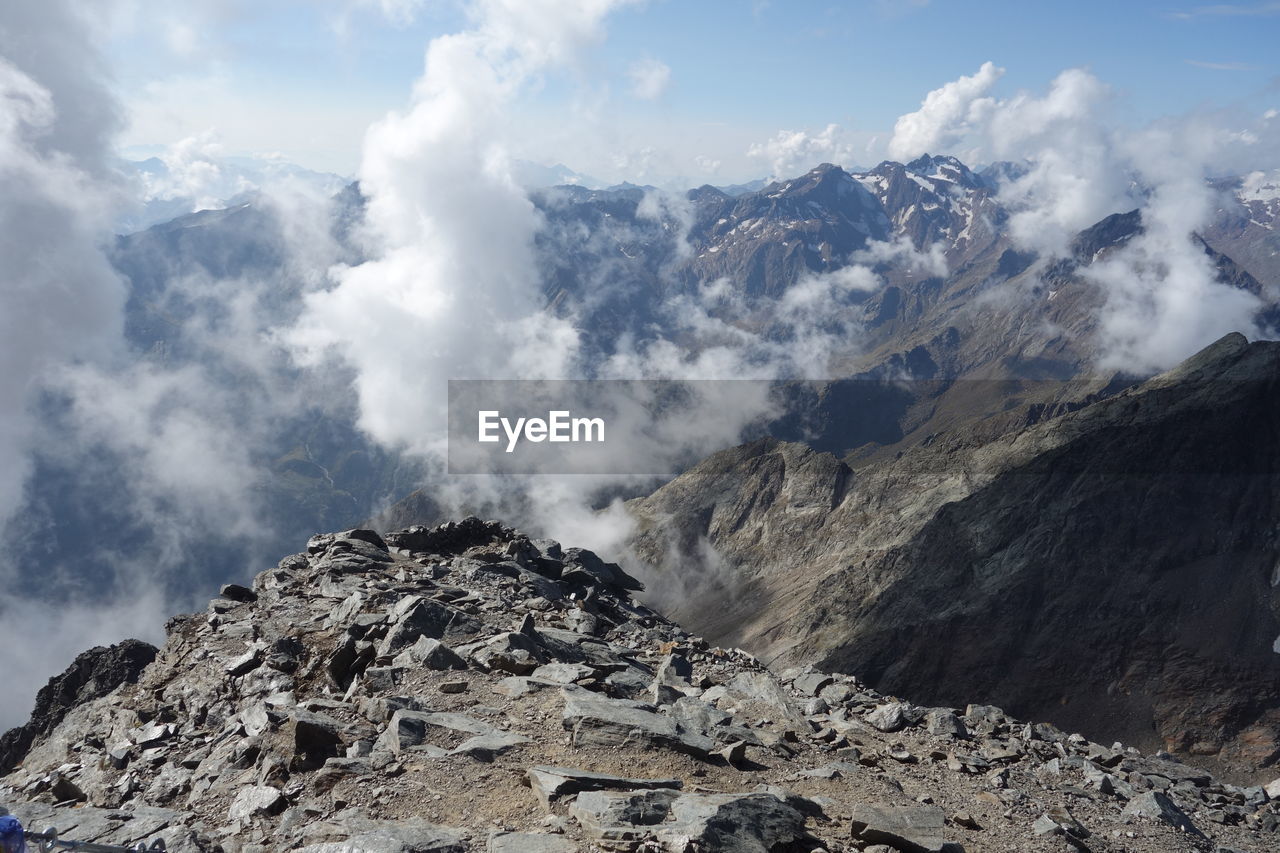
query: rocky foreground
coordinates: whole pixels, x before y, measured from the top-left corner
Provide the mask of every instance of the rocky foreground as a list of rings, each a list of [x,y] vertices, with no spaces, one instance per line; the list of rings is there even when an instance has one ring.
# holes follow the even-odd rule
[[[251,588],[229,585],[204,613],[174,618],[164,648],[144,667],[122,665],[119,650],[96,650],[42,692],[32,727],[7,736],[8,759],[21,765],[0,780],[0,802],[34,831],[52,825],[67,839],[125,844],[163,839],[170,851],[306,851],[555,853],[604,850],[769,853],[836,851],[1273,851],[1280,847],[1280,786],[1237,788],[1178,761],[1011,719],[995,707],[926,708],[868,690],[855,677],[797,669],[776,675],[742,650],[713,648],[634,600],[635,580],[590,552],[527,537],[496,523],[470,519],[430,530],[418,527],[382,538],[368,529],[315,536],[306,549],[257,576]]]

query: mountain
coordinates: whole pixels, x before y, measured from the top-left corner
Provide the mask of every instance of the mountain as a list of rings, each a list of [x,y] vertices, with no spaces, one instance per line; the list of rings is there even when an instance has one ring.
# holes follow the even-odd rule
[[[694,255],[682,271],[687,280],[708,282],[728,275],[748,296],[779,296],[783,288],[806,271],[822,272],[842,266],[850,254],[865,248],[869,241],[889,238],[889,222],[871,194],[843,170],[826,164],[794,180],[774,183],[757,192],[732,197],[706,186],[696,192],[695,218],[689,235]]]
[[[1114,395],[1143,378],[1098,368],[1098,312],[1105,295],[1090,273],[1142,231],[1142,211],[1117,213],[1080,232],[1066,258],[1039,258],[1012,245],[991,170],[976,172],[952,157],[930,156],[852,173],[831,165],[736,196],[705,186],[673,199],[638,186],[595,191],[578,185],[543,188],[529,193],[544,223],[536,235],[536,264],[549,310],[574,318],[586,371],[618,351],[664,341],[689,358],[710,343],[685,330],[689,304],[735,331],[785,351],[796,333],[774,322],[779,304],[797,284],[862,263],[875,273],[877,288],[844,292],[832,308],[842,319],[828,381],[788,386],[787,406],[767,434],[833,454],[854,469],[888,460],[955,430],[979,428],[986,439]],[[226,518],[174,508],[168,496],[139,495],[143,482],[117,474],[128,467],[129,446],[63,453],[80,445],[64,400],[48,400],[41,417],[51,450],[36,459],[26,507],[5,535],[13,565],[41,565],[24,587],[34,597],[59,601],[74,592],[104,598],[128,593],[116,584],[133,564],[162,565],[163,591],[179,597],[247,576],[249,565],[312,530],[352,527],[417,489],[421,495],[390,513],[397,524],[440,519],[441,502],[417,461],[375,444],[358,429],[348,376],[337,371],[303,395],[305,374],[281,352],[263,348],[265,364],[246,364],[249,354],[222,342],[261,339],[296,318],[307,289],[324,285],[328,260],[289,255],[284,210],[251,192],[234,206],[192,213],[116,239],[111,260],[130,284],[124,329],[140,373],[162,372],[199,400],[192,376],[208,383],[223,412],[244,412],[244,428],[233,418],[226,451],[244,450],[252,480],[238,520],[245,537],[226,541]],[[1223,216],[1198,238],[1225,282],[1263,297],[1262,324],[1279,324],[1268,176],[1222,181]],[[324,237],[341,263],[360,263],[362,246],[352,236],[366,202],[354,183],[335,195]],[[703,299],[710,289],[729,295],[720,301]],[[620,496],[639,497],[649,488],[634,487]],[[502,507],[518,519],[523,507]]]
[[[1280,569],[1276,561],[1276,514],[1280,498],[1280,344],[1231,335],[1169,372],[1139,385],[1072,406],[1012,405],[1002,415],[966,420],[911,447],[856,467],[804,445],[768,439],[717,454],[629,507],[641,525],[633,546],[674,616],[715,642],[742,645],[767,662],[856,672],[876,688],[933,703],[990,702],[1097,737],[1105,732],[1149,749],[1169,749],[1246,778],[1280,763]],[[987,394],[987,384],[974,383],[959,394]]]
[[[737,184],[716,186],[715,189],[729,196],[736,196],[759,191],[769,184],[768,180],[763,179],[757,179],[743,183]]]
[[[593,553],[472,518],[431,529],[416,527],[383,537],[368,529],[313,536],[301,552],[258,574],[251,587],[228,585],[204,612],[173,618],[163,647],[141,668],[120,669],[116,650],[95,650],[55,684],[101,683],[109,688],[64,707],[51,688],[42,693],[35,719],[57,719],[20,751],[21,766],[0,777],[0,802],[34,833],[53,826],[63,842],[155,845],[176,853],[256,850],[537,853],[607,850],[727,853],[1054,851],[1269,850],[1280,836],[1280,780],[1268,787],[1232,785],[1191,764],[1015,718],[988,704],[930,708],[872,690],[854,676],[805,667],[777,673],[743,650],[709,644],[632,598],[636,580]]]
[[[526,160],[517,160],[514,164],[513,177],[520,186],[532,190],[563,185],[568,185],[595,188],[601,186],[600,181],[587,175],[577,172],[562,164],[549,166]]]
[[[264,157],[213,157],[191,148],[141,160],[120,160],[118,167],[139,200],[138,206],[124,215],[116,224],[116,233],[129,234],[202,210],[216,210],[242,203],[246,197],[267,186],[293,184],[324,195],[338,193],[349,180],[332,173],[315,171],[281,159]]]

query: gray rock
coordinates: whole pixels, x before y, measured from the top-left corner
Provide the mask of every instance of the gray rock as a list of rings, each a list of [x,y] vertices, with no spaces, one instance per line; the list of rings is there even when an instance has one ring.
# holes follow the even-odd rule
[[[738,673],[723,686],[727,696],[763,705],[769,708],[775,713],[789,720],[802,723],[804,719],[801,710],[777,680],[771,673],[756,671]]]
[[[395,755],[410,751],[437,758],[454,755],[466,755],[478,760],[487,761],[517,745],[529,742],[524,736],[499,730],[487,723],[461,714],[417,711],[402,709],[394,712],[386,729],[375,744],[375,749],[381,749]],[[430,738],[447,732],[470,734],[470,738],[450,749],[430,743]]]
[[[339,756],[343,750],[342,724],[330,717],[296,708],[290,715],[284,727],[284,734],[293,748],[289,769],[294,771],[316,769],[322,766],[329,759]]]
[[[793,680],[793,686],[804,695],[812,697],[818,696],[824,688],[835,682],[834,676],[818,672],[809,672],[800,675]]]
[[[961,844],[945,840],[945,814],[940,807],[927,805],[902,807],[865,804],[859,804],[854,807],[852,818],[852,834],[855,839],[872,844],[886,844],[904,853],[964,853]]]
[[[518,632],[506,632],[498,635],[470,653],[470,659],[485,671],[504,672],[519,676],[528,676],[547,660],[546,652],[537,641],[526,634]]]
[[[503,832],[494,832],[489,836],[487,848],[488,853],[577,853],[578,846],[562,836],[546,834]]]
[[[249,649],[241,655],[228,662],[225,668],[228,675],[235,677],[242,676],[252,671],[263,663],[263,648],[256,646]]]
[[[468,846],[463,839],[462,834],[455,830],[418,822],[401,822],[393,824],[386,824],[351,835],[345,841],[314,844],[301,848],[297,853],[467,853]]]
[[[1202,837],[1204,836],[1194,825],[1188,816],[1166,795],[1157,791],[1150,791],[1136,796],[1123,808],[1123,814],[1158,820],[1191,834]]]
[[[480,623],[469,615],[435,601],[417,596],[405,596],[394,605],[388,614],[387,619],[391,626],[378,649],[378,657],[392,657],[413,644],[421,637],[443,640],[464,640],[480,631]]]
[[[866,722],[878,730],[885,733],[892,733],[902,730],[908,724],[907,711],[909,707],[904,703],[895,703],[882,704],[864,716]]]
[[[1071,813],[1065,806],[1052,806],[1033,823],[1033,831],[1036,835],[1059,834],[1065,834],[1078,839],[1087,838],[1090,833]]]
[[[291,673],[297,670],[306,652],[305,645],[295,637],[282,637],[273,642],[266,650],[264,662],[270,668],[280,672]]]
[[[660,789],[681,789],[684,783],[676,779],[635,779],[562,767],[546,766],[536,766],[529,770],[527,776],[532,790],[546,809],[550,810],[553,802],[575,796],[584,791],[610,790],[615,791],[626,791]]]
[[[605,562],[589,550],[577,548],[564,549],[561,559],[563,566],[560,576],[563,581],[571,585],[588,585],[601,584],[629,591],[643,591],[644,587],[642,583],[622,570],[617,564]]]
[[[229,600],[242,603],[249,603],[257,601],[258,597],[254,591],[241,585],[232,583],[223,585],[220,590],[220,596]]]
[[[702,849],[724,853],[771,853],[775,851],[811,848],[811,838],[805,830],[805,816],[790,804],[769,793],[735,794],[678,794],[674,791],[663,790],[626,793],[586,792],[580,795],[569,811],[590,838],[606,844],[633,841],[650,832],[670,849],[685,850],[692,843]]]
[[[569,815],[578,822],[589,838],[602,842],[624,842],[638,839],[647,831],[667,820],[679,792],[670,788],[624,793],[589,791],[580,793],[570,808]]]
[[[935,736],[947,736],[961,738],[967,737],[968,733],[962,721],[951,711],[947,709],[933,709],[926,714],[926,723],[928,734]]]
[[[565,705],[562,717],[564,727],[571,730],[573,743],[578,746],[620,747],[626,744],[663,747],[705,758],[715,745],[711,739],[701,734],[682,730],[674,719],[653,712],[650,706],[627,700],[612,700],[580,689],[564,688]]]
[[[540,666],[531,673],[533,678],[560,684],[570,684],[593,675],[594,670],[590,667],[582,664],[554,662]]]
[[[246,786],[238,792],[229,807],[228,816],[231,821],[245,822],[258,815],[273,815],[282,812],[287,804],[281,790],[270,786]]]
[[[467,664],[459,655],[438,639],[420,636],[413,644],[398,654],[392,661],[392,665],[409,668],[419,666],[434,670],[459,670],[467,668]]]

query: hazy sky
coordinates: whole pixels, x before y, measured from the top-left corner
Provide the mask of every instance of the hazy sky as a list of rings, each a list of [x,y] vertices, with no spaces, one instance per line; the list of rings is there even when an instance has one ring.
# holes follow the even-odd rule
[[[991,93],[997,97],[1042,88],[1067,67],[1084,67],[1113,88],[1115,112],[1133,123],[1210,107],[1257,114],[1280,106],[1280,71],[1274,46],[1280,42],[1280,2],[1207,5],[1087,0],[1033,4],[997,0],[868,0],[835,3],[815,0],[652,0],[635,3],[610,16],[604,37],[577,67],[527,88],[508,115],[522,148],[513,154],[548,164],[558,161],[605,180],[735,181],[768,174],[770,158],[757,147],[783,131],[830,132],[848,165],[882,160],[896,117],[917,108],[926,93],[991,61],[1008,71]],[[103,28],[107,54],[131,123],[120,141],[133,154],[213,130],[228,154],[277,152],[302,165],[347,174],[354,173],[368,123],[406,104],[429,40],[466,27],[465,4],[452,0],[210,0],[175,4],[126,0]]]

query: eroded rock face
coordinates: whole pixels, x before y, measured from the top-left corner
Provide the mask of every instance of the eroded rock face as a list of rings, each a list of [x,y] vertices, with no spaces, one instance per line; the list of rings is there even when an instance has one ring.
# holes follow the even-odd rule
[[[38,692],[32,716],[28,723],[10,730],[0,737],[0,772],[6,772],[21,763],[34,740],[52,731],[71,709],[109,693],[121,684],[136,682],[145,667],[156,657],[158,650],[150,644],[131,638],[109,647],[96,647],[80,654],[62,674],[54,677]]]
[[[442,528],[382,536],[366,530],[324,535],[256,578],[251,590],[213,600],[207,612],[173,619],[165,646],[137,680],[77,705],[32,744],[21,769],[0,779],[0,802],[31,827],[55,826],[66,839],[128,844],[163,838],[169,851],[406,851],[523,853],[610,850],[680,853],[843,853],[863,849],[1023,853],[1030,837],[1056,843],[1087,837],[1090,850],[1145,853],[1182,849],[1193,829],[1209,842],[1260,853],[1280,836],[1280,807],[1264,789],[1226,785],[1199,768],[1014,719],[992,705],[928,708],[871,690],[854,676],[803,668],[777,674],[740,649],[713,647],[637,601],[600,558],[471,518]]]
[[[938,705],[983,699],[1099,737],[1116,737],[1210,761],[1243,779],[1280,763],[1280,595],[1276,563],[1280,471],[1280,344],[1227,337],[1172,372],[1110,398],[1012,431],[969,426],[888,460],[856,469],[801,445],[765,440],[716,455],[629,508],[642,524],[634,548],[654,571],[655,602],[717,642],[742,646],[768,659],[857,673],[879,688]],[[698,558],[711,544],[720,562],[710,570]]]

